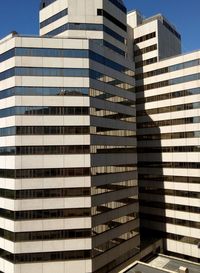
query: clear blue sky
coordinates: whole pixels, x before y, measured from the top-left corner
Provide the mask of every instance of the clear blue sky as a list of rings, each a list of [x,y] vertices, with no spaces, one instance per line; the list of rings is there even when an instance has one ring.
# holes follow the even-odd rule
[[[197,49],[200,49],[200,0],[125,0],[128,10],[135,9],[139,10],[142,14],[146,17],[153,15],[157,13],[161,13],[171,22],[176,26],[178,30],[182,35],[183,51],[189,51]],[[1,5],[0,14],[0,39],[12,31],[15,30],[21,34],[38,34],[38,11],[40,0],[0,0]]]

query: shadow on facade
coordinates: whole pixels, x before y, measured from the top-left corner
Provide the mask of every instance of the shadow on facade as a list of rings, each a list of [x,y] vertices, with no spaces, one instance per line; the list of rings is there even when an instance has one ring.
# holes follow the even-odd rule
[[[141,250],[152,244],[157,240],[163,238],[163,243],[165,243],[164,235],[166,231],[165,220],[165,209],[164,182],[162,160],[161,132],[157,122],[150,117],[146,111],[145,106],[146,103],[144,91],[137,92],[137,108],[137,134],[138,148],[137,147],[138,154],[138,175],[139,193],[140,217]],[[154,253],[163,251],[160,249],[155,249]],[[141,85],[144,85],[143,80],[141,80]],[[140,73],[143,73],[142,69]],[[152,252],[149,257],[153,254]]]

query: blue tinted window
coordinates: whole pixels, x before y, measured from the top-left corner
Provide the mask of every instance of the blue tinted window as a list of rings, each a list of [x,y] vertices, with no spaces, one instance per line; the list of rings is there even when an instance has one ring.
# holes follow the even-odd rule
[[[67,15],[68,13],[68,9],[64,9],[66,10],[63,10],[60,12],[54,15],[40,23],[40,28],[42,28],[61,18]]]
[[[51,57],[63,57],[82,58],[87,58],[89,54],[88,55],[88,50],[84,49],[62,49],[44,48],[16,48],[16,56],[32,56]]]

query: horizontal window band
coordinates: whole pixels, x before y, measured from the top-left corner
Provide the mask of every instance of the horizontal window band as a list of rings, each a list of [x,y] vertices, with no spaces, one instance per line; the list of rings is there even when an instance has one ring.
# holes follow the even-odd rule
[[[45,231],[17,232],[12,232],[7,230],[1,229],[0,230],[0,237],[7,240],[14,242],[18,242],[37,241],[60,240],[71,239],[86,238],[90,238],[91,236],[91,230],[89,229],[81,229],[69,230],[71,229],[65,230],[51,230]]]
[[[0,99],[2,99],[13,96],[89,96],[89,88],[87,88],[81,87],[83,88],[75,87],[39,87],[21,86],[15,86],[17,87],[10,88],[0,91]]]
[[[90,127],[88,126],[14,126],[12,127],[0,128],[0,137],[6,136],[17,135],[83,135],[90,134]]]
[[[90,176],[90,168],[53,168],[49,169],[45,168],[46,169],[0,169],[0,178],[17,179],[37,178],[42,178],[61,177],[71,177],[86,176]]]
[[[65,49],[59,48],[61,49],[49,48],[39,48],[23,47],[25,48],[15,47],[17,48],[13,48],[6,52],[2,54],[0,54],[0,62],[6,61],[8,59],[14,57],[20,56],[20,57],[24,56],[33,57],[31,56],[38,57],[44,57],[71,58],[88,58],[104,65],[116,70],[120,72],[125,72],[130,70],[122,65],[103,56],[93,51],[85,49]],[[134,75],[134,71],[132,71],[133,76]],[[69,68],[73,70],[74,70],[74,68]],[[77,68],[76,68],[77,71],[79,69]],[[110,43],[105,43],[108,44]],[[81,70],[80,68],[79,71]]]
[[[117,17],[114,17],[106,11],[102,9],[97,9],[97,14],[98,16],[102,16],[113,23],[116,26],[120,28],[124,31],[127,31],[127,26],[117,19],[115,18]]]
[[[43,115],[41,116],[48,115],[63,115],[61,116],[70,115],[68,116],[75,115],[89,115],[89,108],[87,107],[68,107],[56,106],[58,107],[52,106],[15,106],[8,108],[0,109],[0,118],[9,117],[9,116],[26,115]]]
[[[26,221],[39,219],[43,220],[48,219],[52,219],[69,218],[90,217],[91,215],[91,209],[89,208],[81,208],[59,209],[39,210],[19,211],[13,211],[5,209],[0,208],[0,217],[8,219],[15,221]]]
[[[200,65],[200,59],[196,59],[189,61],[173,65],[150,71],[143,73],[137,74],[136,76],[136,80],[144,79],[145,78],[152,77],[163,74],[180,70],[189,68]]]
[[[198,115],[197,117],[193,117],[177,119],[163,120],[159,121],[143,122],[139,123],[138,121],[137,127],[138,129],[147,128],[155,128],[165,126],[171,126],[178,125],[193,124],[200,123],[200,118]]]
[[[167,209],[169,210],[180,211],[192,213],[200,213],[200,208],[196,207],[183,205],[175,204],[171,204],[164,202],[163,203],[154,201],[149,201],[142,199],[142,196],[140,200],[140,205],[143,207],[148,207],[148,208],[152,207],[153,208],[157,208],[166,210]]]
[[[185,76],[175,78],[163,81],[150,84],[138,86],[136,88],[136,92],[143,92],[148,90],[157,89],[155,88],[160,88],[173,85],[184,83],[192,81],[196,81],[200,79],[200,73],[195,73],[197,74],[193,74]]]
[[[193,138],[199,138],[200,136],[200,131],[188,131],[190,132],[186,132],[170,133],[164,133],[156,134],[142,135],[138,135],[137,139],[140,141],[147,140],[155,140],[160,139],[158,140],[165,139],[176,139]]]
[[[53,198],[65,198],[86,196],[90,196],[91,195],[90,188],[76,188],[48,189],[40,189],[20,190],[16,190],[2,189],[1,187],[0,192],[0,197],[5,198],[16,200],[19,199],[26,199]]]
[[[127,93],[125,96],[123,93],[119,95],[119,94],[108,93],[103,90],[99,90],[92,88],[86,88],[82,87],[78,88],[74,87],[40,87],[20,86],[10,88],[0,91],[0,99],[2,99],[13,96],[89,96],[94,97],[100,99],[111,101],[109,98],[113,98],[113,103],[117,103],[129,106],[135,105],[135,100],[126,98]],[[130,90],[131,93],[135,92],[132,90]]]
[[[198,87],[199,88],[194,88],[178,91],[170,93],[168,93],[160,95],[151,96],[144,98],[138,98],[136,102],[136,104],[139,104],[151,102],[165,100],[177,98],[182,97],[193,95],[197,95],[200,94],[200,88]]]
[[[40,28],[42,28],[56,21],[61,18],[62,18],[67,15],[68,15],[68,9],[69,8],[65,9],[59,12],[45,20],[41,22],[40,23]]]
[[[137,38],[134,40],[134,44],[137,44],[145,41],[156,37],[156,32],[152,32],[152,33],[147,34]]]
[[[139,169],[140,167],[145,168],[177,168],[194,169],[200,169],[200,163],[198,162],[156,162],[140,161],[138,165]]]
[[[90,152],[90,146],[88,145],[81,145],[61,146],[54,146],[50,145],[48,146],[16,146],[0,147],[0,156],[7,155],[9,156],[14,155],[40,155],[49,154],[47,155],[54,154],[59,154],[63,155],[68,154],[89,154]]]
[[[181,242],[182,243],[192,244],[193,245],[198,246],[199,242],[199,238],[195,238],[181,235],[177,234],[173,234],[167,233],[164,235],[163,233],[163,238],[169,239]]]
[[[143,48],[135,50],[134,53],[135,57],[138,56],[139,56],[146,53],[156,50],[157,50],[157,44],[156,44]],[[140,75],[142,75],[140,76],[144,75],[144,73],[140,74],[139,74],[136,76]],[[138,79],[137,77],[136,79]]]
[[[180,226],[178,225],[191,228],[195,228],[199,229],[200,227],[200,222],[198,222],[186,220],[175,218],[168,217],[156,215],[149,214],[145,213],[141,213],[141,219],[149,220],[151,221],[158,222],[162,223],[166,225],[166,223],[172,224],[178,226]]]
[[[130,84],[103,74],[99,72],[90,69],[82,68],[83,69],[75,68],[42,68],[34,67],[36,68],[30,67],[16,67],[7,70],[1,73],[0,74],[0,80],[4,80],[9,78],[12,77],[22,76],[45,77],[76,77],[91,78],[98,81],[103,82],[116,87],[127,90],[132,89],[134,86]]]
[[[138,153],[169,153],[190,152],[200,152],[200,146],[195,146],[195,145],[193,146],[179,146],[163,147],[148,147],[140,148],[140,147],[137,149]]]
[[[176,105],[161,107],[156,108],[152,109],[142,110],[143,111],[139,110],[137,112],[137,117],[142,116],[154,114],[159,114],[171,112],[182,111],[196,109],[200,109],[200,102],[195,102],[193,103],[188,103]],[[200,116],[199,119],[200,121]]]
[[[189,198],[196,198],[200,199],[200,192],[194,192],[181,190],[177,190],[165,189],[157,187],[152,187],[151,189],[147,187],[140,187],[139,191],[140,191],[141,195],[142,194],[157,195],[163,196],[167,195],[172,196],[186,197]]]
[[[83,23],[67,23],[43,35],[43,37],[50,36],[55,36],[69,30],[76,30],[95,31],[103,31],[114,38],[115,39],[124,44],[125,42],[125,38],[106,26],[102,24]]]
[[[135,63],[135,67],[136,69],[141,67],[155,63],[158,61],[157,57],[154,57],[146,60],[140,61]]]
[[[174,176],[158,175],[148,174],[144,173],[144,174],[139,173],[139,179],[142,180],[148,180],[152,182],[150,183],[158,181],[159,182],[163,182],[165,181],[170,182],[187,183],[199,183],[199,177],[181,176]]]
[[[73,260],[90,259],[91,257],[91,251],[89,250],[85,250],[58,252],[49,252],[33,253],[13,254],[2,249],[0,249],[0,257],[10,262],[15,264],[32,263],[45,262],[60,261]]]

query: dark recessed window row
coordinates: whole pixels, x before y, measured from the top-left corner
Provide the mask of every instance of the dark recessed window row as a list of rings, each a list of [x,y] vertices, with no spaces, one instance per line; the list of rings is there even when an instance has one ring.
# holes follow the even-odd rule
[[[117,0],[109,0],[112,4],[119,8],[119,9],[125,13],[127,13],[127,9],[126,8],[122,2],[123,1]]]
[[[66,177],[85,176],[89,176],[90,174],[90,168],[53,168],[49,169],[45,168],[47,169],[0,169],[0,177],[3,178],[18,179],[38,178],[42,178],[61,177]]]
[[[152,64],[157,62],[157,57],[154,57],[149,59],[141,61],[135,63],[135,67],[136,69],[144,66]]]
[[[139,167],[146,168],[177,168],[194,169],[200,169],[200,163],[196,162],[154,162],[140,161],[138,165]]]
[[[106,19],[110,21],[115,25],[125,31],[127,31],[127,26],[125,25],[124,24],[109,13],[106,11],[102,9],[97,9],[97,14],[98,16],[102,16],[106,18]]]
[[[162,182],[166,181],[171,182],[188,183],[199,183],[199,177],[175,176],[167,176],[161,175],[145,174],[139,174],[139,180],[147,180],[152,182],[159,181],[157,182]]]
[[[180,111],[196,109],[199,109],[200,107],[200,102],[194,102],[196,103],[183,104],[168,106],[163,107],[159,108],[149,109],[141,111],[137,111],[137,115],[139,116],[143,116],[153,114],[158,114],[171,112]]]
[[[7,230],[1,229],[0,230],[0,237],[13,242],[18,242],[35,241],[54,240],[74,239],[79,238],[84,238],[91,237],[91,230],[89,229],[83,229],[69,230],[71,229],[65,230],[55,230],[43,231],[19,232],[15,233]]]
[[[95,153],[98,154],[103,154],[110,153],[108,154],[115,153],[119,154],[126,153],[136,153],[137,151],[137,149],[135,148],[114,148],[110,149],[106,148],[108,149],[97,149]]]
[[[103,45],[114,51],[123,56],[125,56],[125,51],[108,42],[104,40],[103,41]]]
[[[92,230],[93,236],[97,236],[112,229],[120,226],[136,219],[134,213],[131,213],[127,215],[124,215],[116,219],[111,220],[108,222],[102,223],[94,227],[93,228]]]
[[[102,24],[98,24],[82,23],[67,23],[45,34],[44,37],[47,36],[55,36],[65,31],[70,30],[76,30],[95,31],[103,31],[117,40],[124,44],[125,42],[125,38],[120,35],[116,32],[106,26]]]
[[[134,71],[132,71],[129,69],[125,67],[120,64],[113,61],[99,54],[92,51],[89,51],[89,58],[92,60],[102,64],[111,68],[118,71],[126,74],[133,77],[135,75]]]
[[[12,199],[21,199],[50,198],[58,198],[63,197],[61,198],[68,197],[73,197],[90,196],[90,188],[64,188],[60,189],[40,189],[20,190],[16,190],[0,189],[0,197]]]
[[[107,100],[106,101],[114,103],[119,103],[117,104],[133,107],[135,107],[135,100],[125,97],[123,93],[121,94],[117,94],[105,93],[104,91],[91,88],[89,93],[90,97],[94,97],[94,98],[103,100],[103,101]],[[134,92],[132,89],[131,92]]]
[[[91,130],[91,134],[94,135],[112,136],[123,137],[132,137],[136,136],[136,133],[134,129],[135,128],[127,130],[121,129],[122,130],[113,128],[96,127],[92,127]]]
[[[144,187],[140,187],[140,193],[145,193],[149,194],[165,196],[165,195],[176,196],[182,197],[195,198],[200,198],[200,193],[198,192],[187,191],[181,190],[175,190],[159,188],[152,188]]]
[[[120,246],[118,245],[122,244],[135,237],[139,235],[133,230],[130,231],[125,233],[115,238],[95,247],[95,249],[93,249],[93,257],[95,257],[101,255],[106,252],[114,248],[115,247]]]
[[[140,204],[144,207],[149,207],[155,208],[166,209],[180,211],[194,213],[200,213],[200,208],[198,207],[189,206],[176,204],[171,204],[163,202],[163,203],[160,202],[148,201],[141,199]]]
[[[168,233],[163,236],[164,238],[178,241],[182,243],[192,244],[197,246],[198,245],[200,240],[198,239],[200,238],[195,238],[181,235],[175,234],[170,234]]]
[[[44,48],[24,47],[15,47],[17,48],[13,48],[1,54],[0,55],[0,62],[2,62],[6,60],[15,56],[25,56],[44,57],[71,58],[88,58],[89,56],[89,51],[86,49],[72,49],[52,48]]]
[[[5,72],[0,73],[0,80],[4,80],[11,77],[18,76],[31,76],[56,77],[89,77],[89,69],[85,68],[54,68],[28,67],[15,67],[10,69],[3,71]]]
[[[170,25],[164,20],[163,21],[163,25],[172,33],[180,40],[181,40],[181,35]]]
[[[139,92],[153,89],[158,88],[160,88],[177,84],[193,81],[196,81],[200,79],[200,73],[196,73],[198,74],[194,74],[180,77],[172,79],[159,82],[158,82],[151,84],[143,85],[136,87],[136,92]]]
[[[125,181],[109,184],[110,183],[98,186],[92,187],[92,195],[100,194],[102,193],[114,191],[119,190],[127,189],[132,188],[137,186],[136,181],[137,180],[129,180]]]
[[[6,136],[17,135],[75,135],[79,134],[82,135],[89,134],[90,132],[90,128],[87,126],[12,126],[14,127],[0,128],[0,137]]]
[[[162,68],[147,72],[139,74],[136,76],[136,80],[145,79],[143,78],[151,77],[166,73],[189,68],[200,65],[200,59],[197,59],[189,61],[174,65],[167,67]]]
[[[104,223],[102,223],[103,226],[105,222],[106,223],[107,220],[106,215],[107,212],[113,212],[121,208],[127,208],[127,206],[134,204],[138,204],[138,197],[137,199],[135,198],[128,197],[123,199],[122,199],[115,201],[114,201],[95,207],[92,208],[92,215],[95,216],[99,216],[97,215],[105,213]],[[134,219],[138,218],[138,213],[135,212],[134,215]],[[107,224],[107,228],[110,229],[109,224],[108,222]]]
[[[53,219],[64,218],[83,217],[90,217],[91,213],[91,209],[89,208],[80,208],[74,209],[76,208],[71,208],[69,209],[61,209],[43,210],[39,210],[19,211],[13,211],[4,209],[0,209],[0,217],[8,219],[15,221],[26,221],[37,219]]]
[[[168,223],[176,225],[179,225],[192,228],[196,228],[199,229],[200,227],[200,222],[196,222],[192,221],[179,219],[175,218],[173,218],[162,216],[149,214],[141,213],[141,218],[147,220],[159,222],[164,223]]]
[[[168,133],[147,135],[140,135],[136,138],[140,141],[143,140],[154,140],[169,139],[192,138],[199,138],[200,136],[200,131],[189,131],[191,132],[186,132],[172,133]]]
[[[42,28],[50,24],[63,17],[67,15],[68,15],[68,9],[65,9],[61,11],[52,16],[45,20],[40,23],[40,28]]]
[[[200,152],[200,145],[198,146],[181,146],[165,147],[148,147],[138,148],[137,152],[138,151],[140,153],[164,153],[168,152],[172,153],[187,152]]]
[[[18,76],[31,76],[38,77],[36,76],[49,77],[86,77],[106,83],[126,90],[131,89],[135,86],[129,84],[113,78],[96,71],[84,68],[81,69],[77,68],[53,68],[23,67],[16,67],[7,70],[1,73],[0,74],[0,80],[4,80],[11,77]]]
[[[142,55],[143,54],[148,53],[152,51],[157,50],[157,44],[155,44],[141,49],[136,50],[134,53],[135,57],[138,56]],[[145,73],[141,74],[141,75],[145,75],[143,74]]]
[[[128,69],[118,63],[115,62],[99,54],[92,51],[90,51],[86,49],[65,49],[45,48],[27,48],[23,47],[25,48],[14,48],[0,55],[0,62],[4,61],[9,58],[16,56],[20,56],[51,57],[56,57],[63,58],[67,57],[76,58],[90,58],[90,59],[98,62],[111,68],[121,72],[125,72],[127,75],[131,74]],[[132,70],[132,75],[134,75],[134,73]]]
[[[14,107],[5,108],[0,110],[0,118],[9,117],[9,116],[26,115],[43,115],[41,116],[48,115],[63,115],[61,116],[68,115],[89,115],[89,108],[87,107],[66,107],[44,106],[12,106]]]
[[[134,44],[137,44],[145,41],[156,37],[156,32],[152,32],[152,33],[147,34],[137,38],[134,40]]]
[[[90,146],[86,145],[82,145],[62,146],[52,146],[48,145],[50,146],[16,146],[4,147],[0,147],[0,156],[3,155],[36,155],[55,154],[59,154],[63,155],[68,154],[89,154],[90,152]]]
[[[117,166],[113,165],[114,166],[105,166],[95,167],[91,168],[91,175],[104,175],[116,173],[117,173],[134,172],[136,169],[137,165],[135,164],[124,164],[126,165],[121,165]]]
[[[2,99],[13,96],[88,96],[89,94],[89,88],[85,88],[67,87],[30,87],[26,86],[28,87],[15,87],[3,90],[4,91],[0,91],[0,99]]]
[[[140,104],[144,103],[157,101],[171,99],[176,98],[183,97],[187,96],[200,94],[200,88],[194,88],[186,90],[185,90],[173,92],[174,93],[167,93],[165,94],[152,96],[144,98],[138,98],[136,102],[136,104]]]
[[[58,252],[49,252],[33,253],[13,254],[2,249],[0,249],[0,257],[10,262],[15,264],[24,263],[30,263],[45,262],[60,261],[73,260],[90,259],[91,257],[91,251],[89,250],[85,250]]]
[[[134,108],[131,109],[131,112],[133,113],[128,114],[115,112],[104,109],[95,108],[91,108],[91,116],[95,116],[104,118],[108,119],[119,120],[133,123],[134,122],[136,121],[135,114],[132,112]]]
[[[137,126],[138,129],[145,128],[152,128],[164,126],[183,125],[181,124],[191,124],[200,123],[200,117],[188,117],[190,118],[173,119],[169,120],[155,121],[150,122],[138,123]]]
[[[91,41],[99,46],[102,46],[100,47],[104,46],[112,50],[113,51],[114,51],[119,54],[123,56],[125,56],[125,51],[118,47],[112,44],[105,40],[101,39],[94,39]]]

